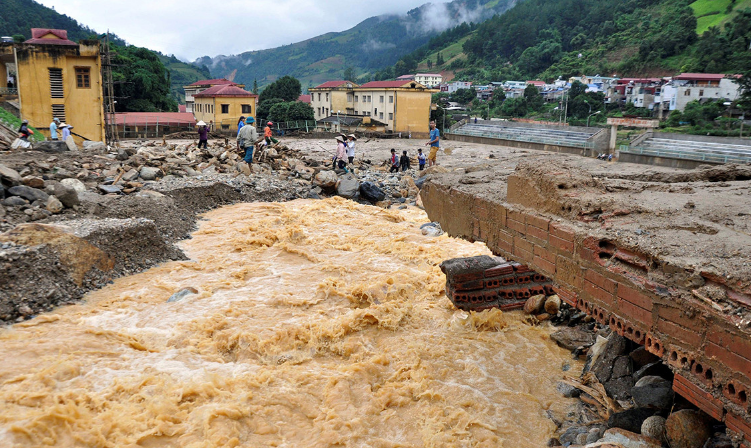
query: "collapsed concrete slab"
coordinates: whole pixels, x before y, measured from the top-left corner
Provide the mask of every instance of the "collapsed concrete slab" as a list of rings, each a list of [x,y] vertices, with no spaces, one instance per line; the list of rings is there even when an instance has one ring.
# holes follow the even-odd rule
[[[485,242],[496,255],[527,265],[553,281],[557,294],[564,300],[665,360],[676,372],[675,390],[714,418],[725,421],[730,429],[742,434],[751,446],[751,417],[749,413],[751,386],[751,242],[746,215],[751,214],[751,191],[748,181],[736,180],[714,183],[699,176],[685,182],[644,175],[638,179],[605,177],[561,163],[541,162],[520,164],[505,182],[502,167],[489,166],[481,183],[462,182],[466,174],[434,175],[424,186],[420,196],[431,220],[439,222],[450,235]]]

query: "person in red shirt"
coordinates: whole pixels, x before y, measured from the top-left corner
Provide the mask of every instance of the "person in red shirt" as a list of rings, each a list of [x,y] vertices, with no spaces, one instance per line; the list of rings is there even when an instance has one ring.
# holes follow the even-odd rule
[[[275,139],[274,140],[272,131],[271,126],[273,126],[273,122],[269,121],[264,129],[264,134],[265,140],[267,145],[271,145],[272,141],[275,145],[279,141]]]

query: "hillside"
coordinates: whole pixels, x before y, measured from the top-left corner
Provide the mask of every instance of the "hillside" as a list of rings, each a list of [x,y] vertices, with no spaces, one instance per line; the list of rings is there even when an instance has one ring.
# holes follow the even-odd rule
[[[30,28],[51,28],[68,30],[68,38],[75,41],[88,38],[97,33],[93,30],[80,24],[74,19],[55,11],[32,0],[2,0],[0,19],[0,34],[4,36],[20,35],[27,39],[31,38]]]
[[[463,22],[480,22],[496,14],[501,14],[516,4],[518,0],[456,0],[450,3],[427,4],[401,15],[372,17],[343,32],[325,34],[305,41],[267,50],[253,51],[231,56],[220,55],[213,58],[206,56],[198,59],[195,64],[209,66],[214,77],[234,77],[234,81],[251,85],[255,79],[261,87],[284,75],[291,75],[301,80],[303,87],[315,85],[328,80],[340,78],[347,67],[353,67],[359,77],[371,77],[377,70],[395,63],[399,58],[423,45],[440,32]]]
[[[690,4],[697,19],[697,33],[701,35],[711,27],[716,26],[720,26],[730,21],[737,11],[747,8],[751,8],[751,0],[698,0]]]
[[[184,104],[185,100],[185,93],[183,87],[197,81],[205,79],[213,79],[209,70],[206,66],[199,66],[182,62],[173,55],[167,56],[157,53],[161,62],[169,72],[170,84],[170,94],[172,98],[180,104]]]

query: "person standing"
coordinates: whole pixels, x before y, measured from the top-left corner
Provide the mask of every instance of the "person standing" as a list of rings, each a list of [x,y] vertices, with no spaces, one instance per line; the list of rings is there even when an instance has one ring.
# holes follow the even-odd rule
[[[345,161],[346,155],[346,144],[343,137],[337,135],[336,139],[337,143],[337,147],[336,154],[334,161],[335,166],[345,171],[345,173],[348,172]]]
[[[246,123],[245,124],[245,120],[246,120],[244,116],[241,116],[239,119],[237,126],[238,130],[238,137],[240,133],[240,131]]]
[[[58,139],[58,135],[57,132],[60,122],[58,118],[53,118],[53,120],[51,124],[50,125],[50,139],[54,141]]]
[[[418,157],[419,170],[421,171],[425,169],[426,157],[422,150],[423,149],[418,149],[418,154],[417,159]]]
[[[66,124],[66,123],[62,123],[59,127],[61,130],[62,137],[62,141],[68,142],[67,141],[68,138],[71,137],[71,133],[70,129],[72,129],[72,126]]]
[[[238,148],[244,150],[244,160],[249,166],[252,162],[255,145],[259,139],[258,134],[254,125],[254,117],[248,117],[246,125],[241,128],[237,137],[237,142]]]
[[[430,141],[425,144],[426,146],[430,146],[430,152],[428,156],[428,165],[432,166],[436,165],[437,154],[440,147],[440,133],[436,126],[435,121],[430,121],[429,125],[430,127]]]
[[[347,137],[347,151],[348,163],[351,164],[353,163],[355,156],[355,142],[357,139],[355,135],[350,133]]]
[[[272,125],[273,127],[273,122],[269,121],[264,129],[264,137],[267,145],[271,145],[272,141],[275,145],[279,141],[273,138],[273,133],[271,127]]]
[[[410,160],[407,154],[407,150],[404,150],[402,155],[400,158],[400,164],[401,170],[402,172],[406,171],[411,168],[410,167]]]
[[[207,148],[209,129],[205,122],[199,121],[197,124],[198,128],[199,142],[198,149],[202,148]]]
[[[394,148],[391,149],[391,153],[390,164],[391,164],[389,172],[397,172],[399,171],[400,163],[400,159],[397,155]]]

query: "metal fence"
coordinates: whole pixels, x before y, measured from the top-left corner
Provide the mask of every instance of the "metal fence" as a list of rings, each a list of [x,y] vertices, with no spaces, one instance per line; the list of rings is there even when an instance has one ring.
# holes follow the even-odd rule
[[[531,136],[526,136],[515,134],[510,134],[499,132],[482,131],[461,129],[458,129],[452,132],[456,134],[487,138],[500,139],[514,141],[527,142],[552,145],[575,147],[586,149],[594,149],[594,143],[585,140],[561,138],[557,137]]]
[[[0,87],[0,95],[18,95],[18,89],[16,88],[14,88]]]
[[[624,145],[619,146],[619,152],[623,153],[639,155],[697,161],[703,161],[717,163],[746,163],[751,162],[751,152],[747,153],[734,151],[729,151],[722,153],[714,153],[701,151],[664,149],[647,148],[636,146],[632,147]]]

